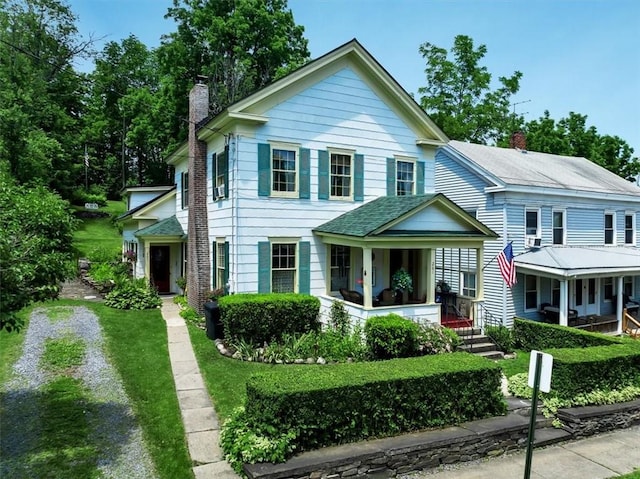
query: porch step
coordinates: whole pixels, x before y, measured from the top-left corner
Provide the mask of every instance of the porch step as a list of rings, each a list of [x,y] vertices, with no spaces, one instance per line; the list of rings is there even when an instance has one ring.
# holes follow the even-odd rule
[[[473,344],[466,343],[459,347],[461,350],[473,353],[479,353],[486,352],[495,351],[496,348],[494,344],[490,342],[474,342]]]
[[[458,327],[456,328],[450,328],[454,331],[462,338],[466,337],[467,336],[480,336],[481,334],[481,330],[480,328],[468,327]]]
[[[535,434],[534,444],[536,447],[545,446],[556,443],[566,440],[571,439],[572,435],[571,433],[564,430],[552,427],[543,427],[545,428],[536,429]]]
[[[464,351],[489,359],[495,360],[504,358],[504,353],[497,350],[495,344],[486,336],[481,334],[480,330],[476,328],[461,328],[456,331],[464,343],[457,349]]]

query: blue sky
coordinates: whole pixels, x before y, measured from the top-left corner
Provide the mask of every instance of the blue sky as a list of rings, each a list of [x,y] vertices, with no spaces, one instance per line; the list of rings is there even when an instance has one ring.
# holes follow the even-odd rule
[[[358,39],[363,45],[409,93],[417,94],[418,88],[425,85],[425,62],[417,50],[426,41],[449,50],[456,35],[463,34],[471,37],[476,45],[485,44],[488,50],[483,62],[495,79],[500,76],[510,76],[516,69],[523,73],[520,91],[513,99],[516,111],[525,115],[526,120],[538,119],[546,109],[555,120],[565,117],[572,111],[588,116],[587,125],[596,127],[600,134],[619,135],[635,149],[635,156],[640,156],[640,1],[635,0],[288,0],[296,23],[304,26],[311,54],[315,58],[354,38]],[[72,10],[79,16],[78,26],[82,36],[106,37],[104,41],[118,41],[133,33],[150,48],[159,45],[161,35],[175,30],[174,23],[163,18],[173,0],[69,0]]]

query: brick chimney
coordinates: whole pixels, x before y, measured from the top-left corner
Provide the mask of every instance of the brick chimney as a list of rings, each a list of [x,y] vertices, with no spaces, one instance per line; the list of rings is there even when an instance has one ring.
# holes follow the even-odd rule
[[[526,150],[526,139],[525,135],[522,131],[518,131],[513,133],[510,139],[510,147],[513,148],[522,150]]]
[[[210,268],[207,203],[206,143],[197,139],[197,124],[208,116],[209,94],[208,85],[199,79],[189,94],[189,129],[188,134],[189,156],[188,220],[187,285],[187,303],[201,314],[205,311],[203,306],[210,287]]]

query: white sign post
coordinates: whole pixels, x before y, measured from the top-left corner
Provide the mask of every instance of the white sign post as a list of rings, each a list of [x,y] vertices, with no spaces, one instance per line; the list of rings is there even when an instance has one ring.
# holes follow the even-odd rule
[[[528,385],[533,388],[530,423],[529,427],[524,479],[530,479],[532,456],[535,434],[535,426],[537,410],[538,390],[549,393],[551,382],[551,374],[553,362],[553,357],[549,354],[534,350],[532,350],[530,358]]]

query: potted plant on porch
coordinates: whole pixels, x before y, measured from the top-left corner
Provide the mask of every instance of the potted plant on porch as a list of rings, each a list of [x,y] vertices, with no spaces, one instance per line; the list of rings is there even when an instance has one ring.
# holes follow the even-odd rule
[[[405,292],[410,293],[413,291],[412,278],[410,274],[403,268],[401,268],[395,272],[392,277],[392,288],[399,293],[395,296],[401,299],[403,303],[406,302]]]

